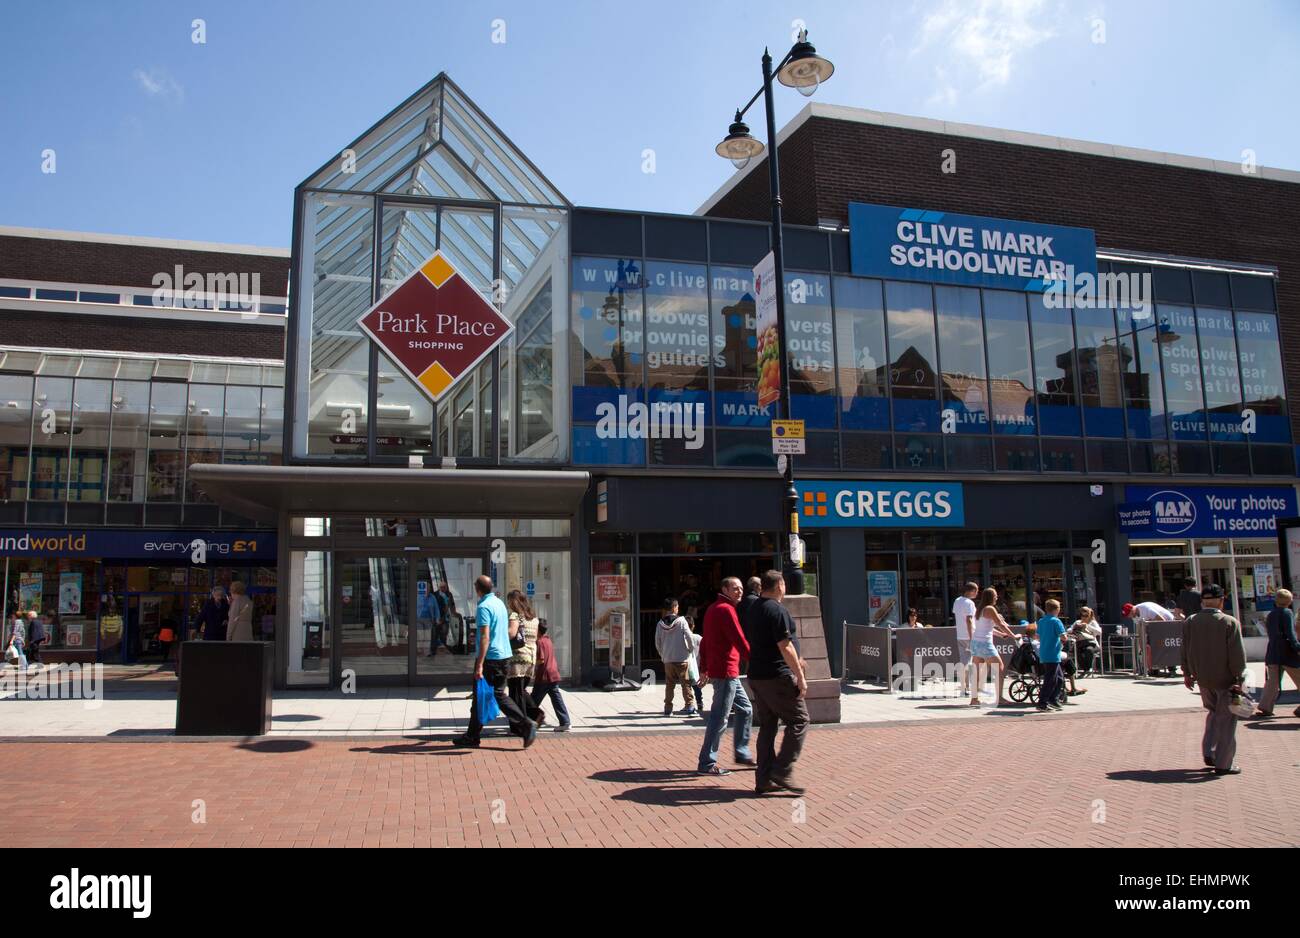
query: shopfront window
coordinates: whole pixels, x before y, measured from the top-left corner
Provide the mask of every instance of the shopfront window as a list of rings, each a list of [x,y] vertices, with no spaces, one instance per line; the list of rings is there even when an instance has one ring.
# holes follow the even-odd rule
[[[287,677],[288,684],[324,684],[329,682],[331,648],[330,609],[332,554],[327,551],[293,551],[290,555],[290,568],[287,583],[287,607],[289,659]]]
[[[150,383],[141,381],[118,381],[113,382],[112,441],[109,463],[109,500],[117,502],[144,502],[147,484],[146,461],[149,439],[149,403]]]
[[[936,432],[940,429],[937,387],[937,353],[931,288],[927,285],[891,282],[885,284],[889,349],[892,359],[890,366],[890,381],[893,398],[894,430],[916,433]]]
[[[28,491],[29,457],[33,429],[31,421],[33,390],[33,379],[29,376],[0,374],[0,509],[8,517],[4,502],[20,502],[26,500]],[[20,520],[22,506],[18,505],[16,516]]]
[[[786,277],[786,357],[788,366],[792,419],[804,419],[808,428],[834,429],[836,425],[834,339],[829,277],[817,274],[791,272]]]
[[[69,473],[69,445],[71,434],[72,380],[68,378],[41,378],[36,379],[35,402],[32,412],[32,468],[29,483],[29,497],[34,501],[61,501],[65,499]]]
[[[1242,430],[1241,414],[1242,404],[1242,390],[1233,316],[1230,310],[1197,308],[1196,320],[1200,345],[1201,375],[1205,398],[1205,406],[1211,441],[1244,441],[1246,437]]]
[[[882,281],[838,276],[834,282],[837,373],[840,402],[839,421],[844,430],[866,430],[887,431],[890,426],[888,392],[889,369],[885,341],[885,323]]]
[[[1197,348],[1196,317],[1190,307],[1162,305],[1156,309],[1157,329],[1156,336],[1163,368],[1170,423],[1173,440],[1202,441],[1206,439],[1207,427],[1205,418],[1199,353]]]
[[[1122,439],[1125,435],[1123,387],[1121,379],[1121,350],[1117,336],[1113,309],[1108,307],[1094,308],[1079,307],[1074,310],[1076,337],[1076,353],[1079,371],[1079,389],[1083,410],[1086,436]]]
[[[983,291],[990,383],[990,407],[994,433],[1022,435],[1036,433],[1036,410],[1034,401],[1025,294],[994,290]],[[1009,452],[1005,460],[999,455],[999,468],[1015,468],[1016,461]],[[1022,468],[1037,469],[1036,446],[1031,464]]]
[[[953,412],[956,433],[988,433],[991,424],[988,388],[985,365],[985,342],[981,311],[980,290],[939,286],[934,289],[938,320],[939,359],[943,368],[941,378],[944,410]]]
[[[215,464],[221,461],[225,404],[225,386],[193,384],[189,386],[188,413],[186,427],[186,465],[197,464]],[[186,482],[186,502],[210,501],[193,482]]]
[[[1236,316],[1236,332],[1245,405],[1256,413],[1256,431],[1251,441],[1259,443],[1288,443],[1292,440],[1279,342],[1277,318],[1274,314],[1238,312]]]
[[[1048,307],[1044,296],[1035,294],[1028,297],[1033,345],[1033,355],[1041,434],[1077,437],[1082,433],[1076,383],[1077,372],[1074,357],[1075,339],[1073,333],[1071,310]]]

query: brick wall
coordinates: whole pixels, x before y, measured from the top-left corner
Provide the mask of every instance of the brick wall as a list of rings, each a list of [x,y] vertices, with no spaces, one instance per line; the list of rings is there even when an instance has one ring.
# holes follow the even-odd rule
[[[286,296],[290,263],[288,257],[208,251],[179,250],[167,248],[3,235],[0,239],[0,278],[128,286],[152,287],[154,275],[161,272],[172,273],[176,265],[183,265],[185,272],[210,273],[259,274],[262,295],[280,297]]]
[[[230,323],[208,323],[173,319],[159,321],[167,315],[161,311],[158,319],[41,312],[0,308],[0,344],[18,346],[222,357],[283,359],[285,336],[284,328]]]
[[[823,217],[846,223],[848,201],[872,202],[1093,228],[1099,247],[1276,266],[1281,340],[1295,438],[1300,441],[1300,232],[1300,188],[1298,184],[906,129],[813,117],[780,146],[784,217],[788,223],[811,225]],[[770,215],[766,165],[757,167],[706,214],[716,217],[767,219]],[[941,151],[950,148],[956,152],[957,173],[941,173]]]

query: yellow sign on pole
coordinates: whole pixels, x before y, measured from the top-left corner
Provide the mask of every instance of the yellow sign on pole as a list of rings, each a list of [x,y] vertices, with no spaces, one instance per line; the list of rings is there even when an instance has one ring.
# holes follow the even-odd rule
[[[805,420],[773,420],[771,424],[773,454],[788,454],[801,455],[806,453]]]

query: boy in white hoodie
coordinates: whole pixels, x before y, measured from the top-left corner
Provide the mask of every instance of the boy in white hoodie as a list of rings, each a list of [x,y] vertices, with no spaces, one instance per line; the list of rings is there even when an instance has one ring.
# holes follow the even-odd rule
[[[672,715],[673,689],[680,684],[685,705],[682,715],[692,715],[696,713],[693,698],[692,683],[689,676],[689,663],[695,650],[690,627],[684,617],[678,615],[678,601],[672,597],[665,599],[662,609],[663,615],[656,628],[655,646],[664,664],[665,674],[665,693],[664,716]]]

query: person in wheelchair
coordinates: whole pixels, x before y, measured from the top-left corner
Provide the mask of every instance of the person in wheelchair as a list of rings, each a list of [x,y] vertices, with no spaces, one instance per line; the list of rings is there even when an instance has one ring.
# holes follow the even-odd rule
[[[1100,643],[1102,632],[1101,626],[1096,620],[1094,612],[1090,607],[1084,606],[1079,609],[1079,617],[1072,625],[1067,636],[1074,644],[1078,660],[1078,668],[1084,675],[1093,673],[1100,659]]]
[[[1036,702],[1042,681],[1040,669],[1041,664],[1038,654],[1037,632],[1036,625],[1031,623],[1027,627],[1026,632],[1008,662],[1008,669],[1011,673],[1011,682],[1007,693],[1016,703]]]

